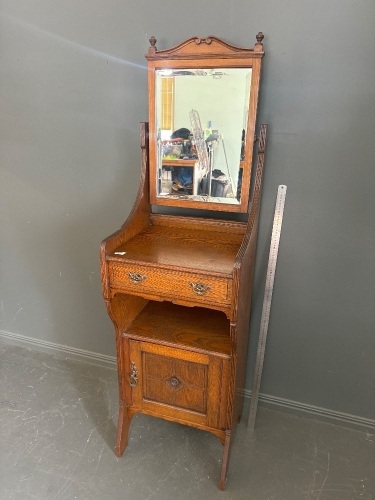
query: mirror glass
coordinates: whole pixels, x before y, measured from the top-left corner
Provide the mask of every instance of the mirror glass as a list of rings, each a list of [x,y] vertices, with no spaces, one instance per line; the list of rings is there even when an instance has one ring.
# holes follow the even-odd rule
[[[242,166],[245,152],[245,141],[249,110],[252,68],[224,68],[194,69],[188,68],[168,69],[158,69],[155,73],[156,118],[155,128],[157,135],[156,151],[157,155],[157,197],[229,204],[239,204],[241,197]]]

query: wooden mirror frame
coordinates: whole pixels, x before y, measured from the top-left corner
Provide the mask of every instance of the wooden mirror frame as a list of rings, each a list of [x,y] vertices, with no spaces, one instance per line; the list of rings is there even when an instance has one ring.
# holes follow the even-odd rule
[[[148,61],[148,88],[149,110],[149,155],[150,203],[154,205],[162,205],[167,206],[218,211],[247,213],[248,209],[250,184],[255,136],[255,130],[261,68],[261,61],[264,55],[262,42],[263,34],[259,32],[256,37],[257,41],[253,48],[242,48],[231,45],[216,37],[210,36],[205,38],[193,37],[174,47],[164,50],[157,50],[155,37],[150,38],[150,47],[145,57]],[[163,69],[180,69],[192,68],[196,69],[205,68],[252,68],[249,109],[245,141],[245,154],[241,166],[243,170],[242,177],[241,197],[238,204],[199,201],[188,198],[180,199],[164,198],[158,194],[157,134],[156,125],[156,70]]]

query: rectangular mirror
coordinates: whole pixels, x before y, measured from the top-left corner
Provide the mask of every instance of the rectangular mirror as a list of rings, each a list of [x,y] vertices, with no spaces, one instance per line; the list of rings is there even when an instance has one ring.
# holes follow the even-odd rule
[[[260,73],[260,62],[263,54],[261,38],[253,49],[242,49],[231,46],[213,36],[205,39],[193,38],[174,48],[164,51],[158,51],[153,44],[157,40],[149,39],[152,45],[147,56],[149,73],[150,195],[152,204],[226,211],[247,212],[250,180]]]

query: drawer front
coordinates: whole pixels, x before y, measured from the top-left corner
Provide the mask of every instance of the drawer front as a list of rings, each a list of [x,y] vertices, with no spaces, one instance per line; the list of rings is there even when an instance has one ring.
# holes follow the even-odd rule
[[[231,280],[209,277],[197,274],[180,272],[162,269],[158,269],[142,266],[133,265],[116,262],[109,262],[109,267],[110,287],[134,294],[149,294],[161,297],[179,298],[186,299],[203,304],[207,302],[223,304],[230,304],[230,286]]]
[[[136,374],[136,380],[130,376],[129,383],[131,383],[133,404],[140,410],[167,417],[173,417],[181,420],[217,428],[224,428],[227,404],[227,396],[226,389],[228,382],[229,360],[174,348],[166,347],[150,343],[130,340],[130,373]]]

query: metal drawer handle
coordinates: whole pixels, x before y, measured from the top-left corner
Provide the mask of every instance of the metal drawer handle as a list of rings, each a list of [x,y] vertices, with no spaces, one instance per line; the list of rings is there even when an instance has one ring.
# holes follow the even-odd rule
[[[196,282],[190,282],[189,284],[191,287],[194,293],[201,296],[205,294],[207,292],[211,290],[211,287],[208,285],[202,283]]]
[[[173,376],[171,378],[167,380],[168,385],[173,389],[177,389],[181,386],[181,382],[177,377]]]
[[[131,368],[129,380],[129,385],[133,388],[135,388],[137,386],[138,382],[138,371],[136,366],[134,362],[131,362]]]
[[[138,284],[140,283],[148,277],[139,273],[128,272],[128,276],[130,280],[133,284]]]

